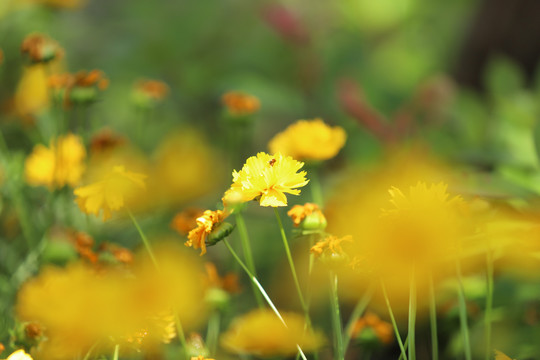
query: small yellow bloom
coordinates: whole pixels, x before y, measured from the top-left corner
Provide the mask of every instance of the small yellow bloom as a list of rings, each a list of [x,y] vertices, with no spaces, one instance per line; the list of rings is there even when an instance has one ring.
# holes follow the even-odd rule
[[[37,64],[31,66],[25,67],[21,78],[17,86],[14,98],[15,112],[16,110],[17,115],[26,120],[33,120],[35,115],[46,109],[49,105],[49,91],[47,81],[46,69],[44,64]]]
[[[66,185],[72,186],[76,186],[79,182],[85,169],[84,160],[86,156],[86,151],[80,137],[72,134],[60,136],[56,141],[52,140],[48,148],[43,145],[36,145],[31,153],[25,161],[25,176],[26,180],[30,185],[37,186],[46,186],[50,189],[56,188],[60,188]]]
[[[235,91],[231,91],[226,93],[222,97],[222,102],[225,106],[230,114],[236,116],[243,116],[250,115],[256,112],[260,109],[260,102],[258,98],[254,96],[244,93]]]
[[[196,219],[197,227],[189,232],[188,237],[188,241],[185,242],[185,246],[192,247],[195,249],[201,249],[201,255],[204,255],[206,252],[206,240],[207,236],[211,233],[215,225],[221,223],[225,219],[226,215],[223,211],[219,210],[214,211],[206,210],[203,215]]]
[[[252,354],[258,356],[291,356],[297,353],[297,344],[305,352],[310,352],[314,351],[324,344],[325,340],[323,335],[318,331],[314,331],[306,326],[303,316],[293,313],[281,313],[284,321],[287,325],[285,326],[275,314],[270,309],[259,309],[250,312],[237,319],[225,333],[221,336],[221,343],[224,348],[231,352],[239,354]]]
[[[306,171],[297,172],[304,164],[289,157],[285,157],[279,153],[272,156],[262,152],[247,159],[246,163],[240,171],[233,171],[233,183],[230,188],[225,194],[224,201],[231,197],[231,194],[241,195],[243,203],[260,197],[260,205],[275,207],[287,205],[287,199],[285,193],[296,195],[300,194],[299,188],[304,186],[310,181],[305,179]]]
[[[31,356],[24,351],[25,350],[20,349],[12,353],[6,360],[33,360]]]
[[[314,254],[317,258],[324,254],[328,254],[329,256],[333,256],[337,255],[340,256],[345,254],[341,244],[343,242],[352,242],[351,236],[347,236],[340,238],[333,236],[329,236],[324,239],[318,242],[311,248],[310,252]]]
[[[86,186],[75,188],[74,193],[77,197],[75,200],[83,213],[98,215],[103,210],[103,220],[105,221],[111,217],[112,211],[119,210],[124,206],[126,198],[134,196],[137,191],[145,188],[145,181],[146,175],[128,171],[122,166],[114,166],[113,170],[109,173],[104,175],[102,180]]]
[[[270,141],[268,145],[271,153],[281,152],[283,155],[291,156],[295,159],[304,161],[313,160],[326,160],[336,156],[340,149],[344,146],[346,139],[346,134],[342,127],[331,127],[327,125],[320,119],[312,120],[300,120],[290,126],[284,131],[274,136]]]

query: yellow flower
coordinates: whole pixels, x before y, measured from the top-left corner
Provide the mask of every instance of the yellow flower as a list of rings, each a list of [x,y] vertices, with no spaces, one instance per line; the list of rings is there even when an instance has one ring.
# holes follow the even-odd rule
[[[20,349],[12,353],[6,360],[33,360],[31,356],[24,351],[25,350]]]
[[[494,351],[495,355],[495,360],[512,360],[512,358],[511,358],[505,354],[498,350],[496,350]]]
[[[271,153],[280,152],[285,155],[290,156],[298,160],[306,161],[309,160],[326,160],[336,156],[340,149],[344,146],[346,139],[346,134],[342,127],[331,127],[327,125],[320,119],[312,120],[300,120],[290,126],[284,131],[274,136],[270,141],[268,145]]]
[[[80,137],[72,134],[68,134],[60,137],[55,141],[51,141],[50,145],[48,148],[43,145],[36,145],[31,153],[25,161],[25,176],[26,180],[30,185],[37,186],[41,185],[46,186],[50,189],[56,188],[60,188],[66,185],[72,186],[76,186],[79,182],[85,169],[84,160],[86,156],[86,151]]]
[[[23,72],[22,77],[18,83],[14,99],[15,110],[17,114],[24,119],[28,119],[33,120],[35,115],[39,113],[49,106],[49,91],[47,81],[46,69],[44,64],[38,64],[26,67]]]
[[[233,183],[224,196],[224,201],[233,194],[241,196],[242,203],[260,197],[260,205],[275,207],[287,205],[287,199],[285,193],[296,195],[300,193],[299,187],[305,186],[308,182],[305,171],[297,172],[304,164],[289,157],[285,157],[279,153],[272,156],[262,152],[247,159],[246,163],[240,171],[233,171]]]
[[[201,217],[196,218],[197,227],[189,232],[188,237],[188,241],[185,242],[185,246],[192,247],[195,249],[201,249],[201,255],[204,255],[206,252],[206,245],[205,241],[208,236],[213,230],[215,225],[221,223],[225,219],[226,215],[223,211],[219,210],[214,211],[206,210]]]
[[[324,215],[320,209],[317,204],[310,203],[306,203],[303,205],[296,205],[291,208],[287,213],[287,214],[293,221],[295,227],[297,227],[305,220],[310,223],[305,223],[305,228],[314,228],[318,229],[326,227],[326,219]]]
[[[317,242],[309,251],[317,257],[319,257],[326,253],[330,256],[340,256],[345,254],[345,253],[341,245],[342,242],[352,242],[351,236],[346,236],[342,238],[338,238],[332,235],[327,237],[323,240]]]
[[[122,166],[114,166],[111,172],[105,174],[101,180],[86,186],[75,188],[74,193],[77,197],[75,200],[83,213],[98,215],[102,210],[104,222],[110,218],[112,211],[121,209],[125,203],[125,199],[134,196],[138,190],[145,189],[145,181],[146,175],[128,171]]]
[[[304,352],[310,352],[314,351],[324,344],[325,340],[323,334],[313,330],[306,326],[303,316],[293,313],[281,313],[282,316],[287,326],[284,325],[270,309],[259,309],[250,312],[235,320],[228,330],[221,336],[221,343],[224,348],[231,352],[239,354],[250,354],[258,356],[291,356],[297,353],[297,344],[301,347]]]
[[[250,115],[256,112],[260,109],[260,102],[258,98],[254,96],[244,93],[235,91],[231,91],[226,93],[222,97],[222,102],[225,106],[230,114],[236,116],[243,116]]]

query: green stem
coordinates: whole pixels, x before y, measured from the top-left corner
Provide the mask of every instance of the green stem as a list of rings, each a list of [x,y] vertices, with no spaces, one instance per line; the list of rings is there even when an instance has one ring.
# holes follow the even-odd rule
[[[407,336],[404,342],[404,350],[406,351],[408,348],[409,344],[409,340],[408,336]],[[406,357],[404,352],[402,352],[399,357],[398,360],[406,360]]]
[[[403,344],[397,325],[390,303],[387,293],[385,285],[382,279],[381,280],[381,285],[385,301],[391,320],[392,324],[401,352],[401,356],[406,360],[408,359],[406,354],[406,350]],[[410,339],[408,335],[407,340]]]
[[[372,297],[374,291],[374,287],[371,283],[365,292],[362,297],[358,302],[352,312],[349,320],[345,329],[343,349],[344,349],[345,353],[351,340],[352,331],[355,325],[358,320],[362,315],[367,307]]]
[[[114,349],[113,360],[118,360],[119,355],[119,351],[120,345],[118,344],[116,344]]]
[[[220,313],[216,310],[211,315],[209,320],[207,332],[206,341],[210,354],[216,354],[216,348],[220,330]]]
[[[334,272],[330,272],[330,286],[331,290],[330,299],[332,310],[332,324],[335,341],[335,351],[334,358],[337,360],[344,360],[343,335],[341,318],[339,305],[338,292],[338,279]]]
[[[430,324],[431,335],[432,347],[432,360],[438,360],[438,352],[437,321],[436,302],[434,290],[433,278],[434,277],[430,276],[429,283],[429,302]]]
[[[490,360],[492,352],[491,338],[492,326],[492,319],[493,297],[494,286],[493,273],[494,272],[493,265],[493,254],[489,248],[488,250],[486,259],[487,273],[487,292],[486,303],[485,316],[484,320],[485,324],[486,350],[485,348],[486,360]]]
[[[456,270],[459,288],[458,289],[459,313],[460,322],[461,330],[463,338],[465,356],[466,360],[472,360],[470,341],[468,326],[467,321],[467,313],[465,295],[462,279],[460,259],[457,259],[456,264]]]
[[[281,235],[289,264],[292,274],[295,285],[299,298],[301,305],[306,317],[306,321],[307,319],[310,324],[309,318],[309,314],[308,309],[303,296],[298,279],[294,264],[288,242],[282,222],[277,208],[274,208],[275,215],[279,226]]]
[[[251,273],[257,276],[257,274],[254,262],[251,248],[248,234],[244,219],[241,213],[236,213],[235,216],[239,232],[243,250],[245,259],[248,267]],[[259,293],[255,284],[251,283],[255,298],[259,307],[262,308],[263,306],[263,301],[260,293]]]
[[[86,353],[83,359],[84,360],[89,360],[92,353],[97,346],[99,342],[99,341],[95,343],[89,348],[89,349]]]
[[[266,301],[270,307],[285,327],[288,327],[284,320],[282,316],[279,312],[274,304],[262,286],[254,275],[250,271],[234,250],[229,243],[227,239],[224,239],[223,241],[232,255],[244,270],[250,278],[251,281],[256,285]],[[302,358],[306,360],[305,355],[298,344],[296,346]]]
[[[139,234],[150,257],[152,262],[156,268],[157,269],[159,269],[159,267],[155,256],[150,243],[138,223],[136,219],[129,208],[127,211]]]
[[[409,306],[408,333],[409,343],[408,356],[409,360],[416,360],[415,339],[415,334],[416,312],[416,288],[415,271],[413,266],[410,277]]]

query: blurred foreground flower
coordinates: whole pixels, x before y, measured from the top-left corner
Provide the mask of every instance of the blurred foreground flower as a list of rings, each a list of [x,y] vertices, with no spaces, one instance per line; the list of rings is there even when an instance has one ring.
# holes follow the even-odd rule
[[[8,357],[6,360],[33,360],[32,357],[23,350],[22,349],[14,352],[9,356]]]
[[[102,211],[103,221],[108,220],[111,216],[112,212],[120,209],[124,207],[126,199],[134,196],[142,190],[145,190],[145,181],[146,175],[128,171],[122,166],[114,166],[112,170],[107,173],[102,174],[101,180],[86,186],[75,188],[74,193],[77,197],[75,200],[82,212],[99,216],[100,211]]]
[[[197,227],[197,219],[204,214],[204,210],[199,208],[190,207],[176,214],[172,221],[170,225],[172,229],[176,230],[179,234],[184,235],[188,235],[191,230]]]
[[[30,185],[37,186],[46,186],[50,189],[61,188],[66,185],[74,187],[79,183],[85,169],[84,161],[86,157],[86,151],[80,137],[72,134],[68,134],[63,136],[59,136],[56,140],[52,140],[48,148],[43,145],[39,144],[35,146],[32,152],[25,161],[25,176],[26,180]]]
[[[97,341],[99,345],[94,353],[111,352],[113,345],[120,343],[125,349],[148,350],[162,343],[168,343],[176,334],[174,323],[174,313],[179,317],[185,329],[190,329],[204,320],[205,314],[203,277],[204,273],[201,263],[174,244],[155,246],[155,253],[161,267],[158,272],[146,253],[139,254],[130,268],[102,267],[98,270],[79,263],[71,264],[66,269],[52,267],[44,268],[38,276],[24,284],[17,297],[16,311],[20,319],[35,322],[44,327],[46,339],[36,348],[36,357],[40,359],[73,359],[82,353],[86,353]]]
[[[300,194],[299,188],[304,186],[310,181],[305,179],[306,171],[297,172],[304,164],[289,157],[286,157],[278,153],[273,156],[262,152],[247,159],[245,164],[239,172],[233,170],[233,183],[230,189],[225,193],[224,202],[226,204],[237,202],[244,202],[255,199],[259,200],[261,206],[268,206],[275,207],[287,205],[287,199],[285,193],[296,195]]]
[[[63,50],[56,41],[42,34],[31,34],[24,39],[21,48],[21,52],[26,55],[27,55],[31,63],[46,63],[63,56]]]
[[[393,341],[394,335],[393,329],[391,324],[385,321],[382,321],[376,314],[368,312],[362,317],[355,322],[351,330],[351,338],[359,338],[366,337],[365,332],[372,331],[379,341],[385,344],[389,344]]]
[[[231,91],[226,93],[222,96],[222,102],[225,106],[229,114],[229,115],[237,117],[247,116],[252,114],[256,112],[260,109],[260,102],[258,98],[254,96],[244,93],[235,91]]]
[[[306,353],[315,351],[325,343],[325,338],[321,332],[313,330],[306,325],[303,316],[295,313],[281,313],[284,321],[287,325],[285,326],[276,315],[269,309],[259,309],[246,314],[235,320],[230,327],[221,337],[221,343],[224,348],[231,352],[238,354],[248,354],[258,356],[292,356],[298,352],[297,345]]]
[[[33,120],[35,116],[45,109],[49,106],[49,93],[45,65],[41,64],[37,64],[31,66],[25,67],[23,71],[22,77],[18,84],[14,98],[16,114],[25,120]]]
[[[312,120],[300,120],[290,126],[284,131],[274,136],[270,141],[268,146],[271,153],[280,153],[298,160],[305,161],[312,160],[316,161],[321,160],[326,160],[336,156],[340,149],[344,146],[346,138],[346,134],[342,127],[331,127],[327,125],[320,119]]]

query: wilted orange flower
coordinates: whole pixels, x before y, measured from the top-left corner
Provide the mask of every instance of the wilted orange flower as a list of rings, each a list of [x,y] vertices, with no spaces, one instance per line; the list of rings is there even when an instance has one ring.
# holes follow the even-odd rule
[[[85,169],[84,160],[86,156],[86,152],[81,137],[71,134],[58,137],[56,140],[52,140],[48,148],[43,145],[39,144],[34,147],[33,152],[29,155],[25,161],[25,176],[26,180],[30,185],[37,186],[46,186],[50,189],[56,188],[60,188],[66,185],[72,186],[76,186],[79,182]]]
[[[261,152],[247,159],[245,164],[240,171],[233,171],[233,183],[228,191],[224,194],[224,203],[228,203],[231,196],[240,196],[242,202],[259,198],[260,206],[268,206],[275,207],[287,205],[287,199],[285,193],[296,195],[300,194],[299,188],[304,186],[310,181],[305,179],[306,171],[296,172],[305,164],[289,157],[285,157],[279,153],[272,156]]]
[[[34,63],[44,63],[63,56],[63,51],[56,41],[44,35],[40,34],[31,34],[26,37],[23,41],[21,48],[21,52],[29,57],[30,61]]]
[[[196,219],[197,227],[189,232],[188,237],[188,241],[185,242],[185,246],[192,247],[195,249],[201,249],[201,256],[206,253],[206,240],[208,236],[213,230],[215,225],[221,223],[225,219],[226,215],[223,211],[219,210],[214,211],[206,210],[203,215]]]
[[[12,353],[6,360],[33,360],[31,356],[28,354],[22,349],[21,349]]]
[[[290,126],[284,131],[279,133],[270,140],[269,147],[270,152],[275,153],[279,152],[287,156],[291,156],[295,159],[304,161],[311,160],[326,160],[336,156],[340,149],[344,146],[346,139],[346,134],[342,127],[331,127],[327,125],[320,119],[312,120],[300,120]]]
[[[190,207],[176,214],[170,224],[171,228],[175,230],[182,235],[186,235],[193,229],[197,226],[197,219],[204,214],[204,210],[199,208]]]
[[[235,91],[231,91],[226,93],[222,97],[222,101],[225,106],[230,114],[236,116],[241,116],[250,115],[256,112],[260,109],[260,102],[258,98],[254,96],[244,93]]]
[[[64,106],[68,107],[73,103],[87,104],[96,101],[99,92],[107,89],[109,84],[109,80],[101,70],[92,70],[88,72],[83,70],[74,74],[66,73],[51,75],[48,79],[48,85],[50,89],[54,90],[54,94],[64,102]]]
[[[310,329],[306,324],[303,316],[295,313],[281,313],[283,319],[286,324],[286,327],[275,314],[270,309],[259,309],[250,312],[236,319],[225,333],[221,336],[221,344],[228,351],[239,354],[251,354],[257,356],[291,356],[297,353],[297,345],[305,352],[314,352],[326,342],[321,332]]]
[[[360,336],[363,330],[368,328],[372,329],[378,338],[381,342],[387,344],[391,343],[394,337],[393,329],[391,324],[387,322],[382,320],[374,313],[368,312],[362,318],[358,319],[351,330],[351,337],[355,338]]]
[[[326,223],[326,220],[324,215],[317,204],[310,203],[306,203],[303,205],[296,205],[291,208],[287,213],[287,214],[293,221],[295,227],[298,227],[308,216],[313,218],[312,222],[317,224],[319,229],[324,223],[324,227]]]
[[[103,213],[103,222],[111,217],[112,212],[120,209],[124,206],[126,198],[134,196],[139,191],[145,189],[145,181],[146,175],[132,172],[125,170],[124,166],[114,166],[111,172],[104,174],[102,179],[92,184],[86,186],[75,188],[74,193],[77,197],[75,200],[83,213],[92,214],[98,216],[101,210]]]
[[[120,146],[124,145],[127,141],[125,137],[115,133],[109,128],[104,128],[92,137],[90,141],[90,151],[92,155],[99,154],[111,151]]]

